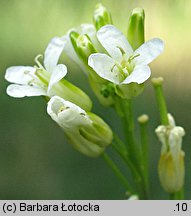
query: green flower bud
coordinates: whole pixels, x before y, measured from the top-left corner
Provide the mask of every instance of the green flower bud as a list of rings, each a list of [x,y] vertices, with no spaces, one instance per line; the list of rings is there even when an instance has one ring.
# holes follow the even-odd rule
[[[97,30],[98,30],[103,26],[108,24],[112,24],[112,20],[111,15],[107,9],[100,3],[96,5],[96,9],[95,9],[93,18],[94,24]]]
[[[144,90],[144,82],[143,84],[131,83],[127,85],[126,84],[116,85],[115,90],[116,94],[122,98],[126,99],[130,99],[137,96],[138,95]]]
[[[86,112],[82,109],[76,105],[59,97],[55,96],[48,102],[47,112],[55,122],[57,122],[64,131],[67,137],[74,148],[83,154],[90,157],[97,157],[102,154],[106,147],[111,144],[113,137],[112,132],[110,128],[101,118],[94,114],[90,112]]]
[[[73,30],[70,34],[70,38],[74,49],[78,56],[84,64],[88,69],[87,71],[88,71],[89,82],[91,87],[101,104],[105,106],[109,106],[113,104],[115,102],[114,101],[110,92],[106,95],[104,94],[103,89],[109,82],[106,80],[97,75],[88,65],[88,58],[92,53],[96,53],[97,52],[91,40],[88,35],[81,35],[78,33],[74,31]]]
[[[60,97],[64,98],[64,99],[76,104],[86,111],[90,111],[92,108],[92,102],[88,95],[83,91],[79,88],[74,85],[66,80],[67,79],[62,79],[62,80],[55,84],[52,88],[50,93],[50,97],[52,97],[55,95],[59,96]]]
[[[75,31],[71,31],[73,32],[70,32],[70,39],[74,49],[78,56],[83,62],[86,66],[88,62],[88,58],[92,53],[96,53],[97,52],[91,40],[87,34],[82,35]]]
[[[175,123],[174,119],[169,113],[168,116],[169,125],[159,125],[155,131],[159,139],[162,144],[161,156],[159,162],[158,171],[159,169],[159,177],[161,184],[165,190],[169,193],[174,193],[180,191],[184,184],[185,169],[184,166],[184,155],[185,153],[181,150],[182,142],[182,138],[185,134],[184,128],[176,126]]]
[[[144,23],[145,17],[144,10],[140,8],[135,8],[132,12],[131,16],[130,16],[128,28],[127,35],[128,40],[134,50],[135,50],[143,44],[145,40],[144,37]]]
[[[161,184],[165,191],[166,191],[169,193],[174,193],[180,191],[184,184],[184,177],[185,173],[184,166],[184,155],[185,155],[183,151],[180,151],[178,157],[175,159],[170,151],[166,153],[161,155],[159,162],[158,168],[159,172],[159,177]]]

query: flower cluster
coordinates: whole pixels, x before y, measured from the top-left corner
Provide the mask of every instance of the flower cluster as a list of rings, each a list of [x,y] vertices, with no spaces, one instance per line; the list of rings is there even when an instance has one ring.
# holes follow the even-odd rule
[[[96,7],[93,18],[94,24],[83,24],[78,28],[70,29],[67,34],[61,37],[55,37],[51,40],[46,49],[44,55],[43,64],[38,60],[43,56],[38,54],[35,60],[36,66],[18,66],[10,67],[6,70],[5,79],[12,83],[7,88],[7,94],[13,97],[38,96],[43,96],[48,100],[47,109],[48,114],[63,130],[67,138],[76,150],[85,155],[91,157],[97,157],[101,155],[111,167],[126,188],[130,200],[149,198],[148,151],[148,147],[146,126],[149,119],[147,115],[142,115],[138,120],[140,127],[141,144],[137,145],[134,132],[134,120],[132,112],[132,99],[143,91],[145,82],[151,77],[151,71],[149,64],[163,52],[164,44],[162,40],[158,38],[151,39],[145,42],[144,31],[144,21],[145,17],[144,10],[139,8],[135,8],[130,16],[128,25],[127,36],[114,26],[112,20],[111,15],[103,5],[99,4]],[[167,111],[161,88],[161,79],[154,80],[154,82],[162,123],[156,130],[157,135],[162,144],[161,157],[159,163],[159,178],[164,189],[170,193],[175,193],[181,190],[184,183],[184,153],[181,149],[182,138],[184,135],[184,129],[176,126],[171,115],[167,115]],[[67,80],[67,65],[58,63],[62,53],[68,55],[82,70],[87,75],[89,83],[99,102],[104,106],[112,106],[121,119],[124,127],[124,137],[126,143],[119,138],[105,121],[97,115],[92,112],[92,102],[89,96],[82,90],[68,81]],[[134,179],[133,188],[115,164],[104,151],[110,144],[128,166]]]

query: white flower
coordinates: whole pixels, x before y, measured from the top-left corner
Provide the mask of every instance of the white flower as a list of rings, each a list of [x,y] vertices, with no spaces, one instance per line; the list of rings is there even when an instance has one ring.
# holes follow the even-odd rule
[[[96,115],[90,112],[86,112],[78,106],[57,96],[53,96],[48,103],[47,110],[48,113],[55,122],[63,129],[71,144],[80,152],[88,156],[92,157],[96,157],[100,155],[104,151],[105,147],[111,144],[112,138],[113,138],[111,129],[109,127],[103,120]]]
[[[74,131],[78,128],[83,125],[90,125],[93,123],[92,122],[87,115],[85,111],[78,106],[57,96],[53,96],[48,103],[47,110],[48,113],[55,122],[66,131],[71,132],[69,131]]]
[[[178,191],[183,187],[184,183],[185,172],[184,161],[184,157],[185,153],[182,149],[182,138],[185,134],[185,132],[183,128],[175,125],[175,123],[174,119],[172,115],[168,114],[169,125],[159,125],[155,131],[159,139],[162,144],[161,156],[160,157],[158,168],[159,173],[159,177],[161,184],[166,191],[170,193],[174,193]]]
[[[103,78],[116,84],[128,84],[134,82],[140,84],[146,81],[150,77],[151,73],[150,69],[148,65],[151,62],[163,51],[164,47],[162,40],[156,38],[146,42],[133,52],[133,50],[123,33],[116,28],[112,25],[104,25],[97,33],[97,37],[102,46],[104,47],[108,54],[102,53],[95,53],[89,56],[88,64],[99,76]]]
[[[65,65],[61,64],[57,64],[61,53],[64,47],[64,43],[58,38],[53,38],[51,42],[48,46],[45,52],[44,61],[44,67],[39,63],[38,59],[40,55],[36,57],[35,62],[36,60],[37,66],[32,67],[30,66],[16,66],[10,67],[6,70],[5,79],[10,82],[15,83],[8,86],[7,90],[7,94],[13,97],[36,96],[45,95],[50,96],[51,94],[52,87],[64,77],[67,73],[67,69]]]
[[[179,152],[181,151],[182,145],[182,138],[185,134],[184,128],[175,125],[175,122],[173,116],[170,114],[168,114],[169,125],[165,126],[166,125],[161,125],[157,127],[155,131],[158,137],[158,138],[162,144],[162,147],[161,154],[163,154],[169,151],[170,151],[174,158],[178,158],[179,156]]]

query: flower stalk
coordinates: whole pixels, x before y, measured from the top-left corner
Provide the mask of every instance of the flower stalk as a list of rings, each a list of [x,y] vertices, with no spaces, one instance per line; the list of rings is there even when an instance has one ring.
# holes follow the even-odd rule
[[[162,86],[164,79],[161,77],[157,77],[159,78],[153,78],[152,81],[153,87],[154,85],[155,94],[158,106],[161,120],[161,124],[163,125],[167,125],[169,124],[167,115],[168,113],[167,109],[166,102],[163,91]]]
[[[144,179],[145,181],[147,194],[149,194],[149,170],[148,163],[149,165],[148,155],[149,151],[148,146],[148,123],[149,119],[148,115],[142,114],[144,115],[139,116],[138,119],[140,131],[141,143],[141,149],[142,163],[142,167],[144,175]]]
[[[113,171],[118,178],[126,189],[127,191],[128,196],[130,196],[134,194],[135,193],[131,186],[130,187],[130,183],[127,180],[127,179],[121,172],[117,166],[109,156],[105,153],[104,154],[103,152],[102,157],[108,165]]]

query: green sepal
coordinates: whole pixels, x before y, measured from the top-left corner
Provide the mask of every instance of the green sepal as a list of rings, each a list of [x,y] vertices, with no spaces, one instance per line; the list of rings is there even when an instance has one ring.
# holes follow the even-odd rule
[[[127,84],[116,85],[115,88],[115,90],[116,94],[122,98],[127,99],[132,99],[134,97],[138,96],[144,89],[144,82],[143,84],[131,83],[127,85]]]
[[[71,42],[75,51],[80,59],[82,60],[85,65],[88,65],[88,57],[92,54],[97,52],[91,40],[87,34],[81,35],[78,33],[74,31],[73,31],[69,34]]]
[[[71,83],[64,79],[63,79],[57,83],[57,84],[53,86],[51,91],[53,95],[56,95],[62,97],[62,98],[71,102],[77,105],[86,111],[90,111],[92,108],[92,102],[88,95],[83,91],[82,90]]]

